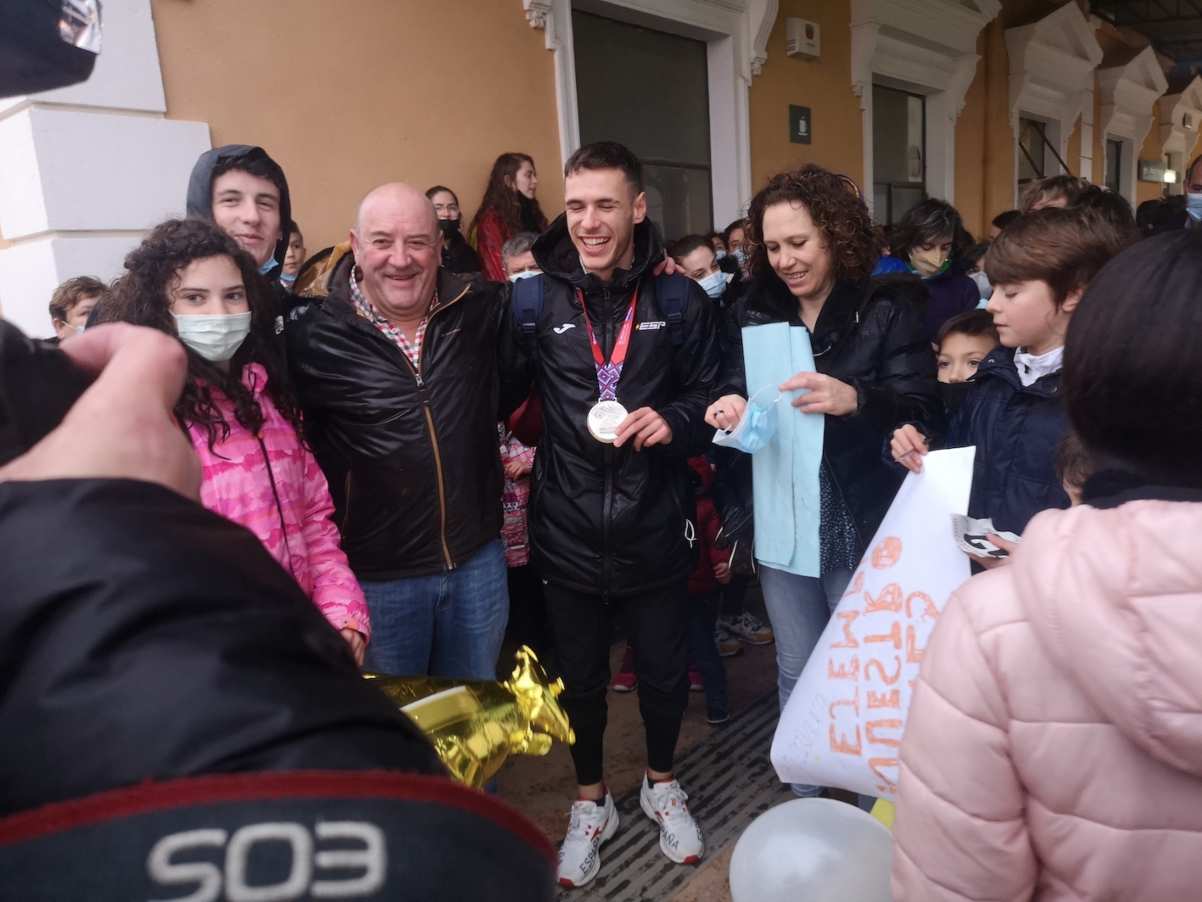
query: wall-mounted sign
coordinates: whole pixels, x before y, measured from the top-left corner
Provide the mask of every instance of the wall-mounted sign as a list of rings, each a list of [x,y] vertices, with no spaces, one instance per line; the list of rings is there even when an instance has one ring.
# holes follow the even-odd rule
[[[1165,166],[1163,162],[1154,160],[1145,160],[1141,159],[1138,163],[1138,177],[1140,181],[1164,183]]]
[[[810,144],[812,132],[811,109],[803,106],[789,105],[789,130],[791,143]]]

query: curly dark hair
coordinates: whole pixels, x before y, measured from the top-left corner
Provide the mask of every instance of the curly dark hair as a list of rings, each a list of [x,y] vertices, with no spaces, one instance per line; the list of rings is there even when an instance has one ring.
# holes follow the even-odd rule
[[[208,222],[196,219],[166,221],[155,228],[145,240],[125,257],[126,272],[114,283],[110,297],[100,310],[99,322],[121,321],[154,328],[178,338],[168,292],[182,269],[194,261],[223,255],[232,259],[242,275],[251,314],[251,330],[225,371],[187,348],[188,378],[174,413],[181,423],[199,425],[205,429],[210,450],[229,436],[230,429],[212,399],[211,389],[215,387],[233,401],[237,421],[256,435],[265,421],[261,408],[241,380],[242,368],[253,362],[263,366],[268,376],[267,394],[280,412],[295,427],[299,439],[303,437],[299,408],[289,389],[285,361],[274,334],[276,313],[266,285],[249,255],[231,238]]]
[[[854,181],[847,176],[829,171],[813,163],[800,168],[776,174],[755,196],[749,208],[750,239],[752,243],[751,270],[755,279],[777,278],[771,268],[763,243],[763,218],[767,207],[784,202],[803,205],[822,233],[831,254],[836,281],[861,281],[869,276],[880,255],[879,237],[867,208]]]
[[[481,218],[491,210],[499,217],[504,226],[506,235],[511,236],[521,231],[532,230],[541,232],[546,229],[548,223],[536,199],[523,201],[523,197],[514,186],[513,181],[523,164],[529,162],[533,167],[534,161],[527,153],[509,152],[500,155],[493,164],[483,199],[469,227],[468,238],[475,238]],[[527,219],[533,220],[524,223],[524,207]]]

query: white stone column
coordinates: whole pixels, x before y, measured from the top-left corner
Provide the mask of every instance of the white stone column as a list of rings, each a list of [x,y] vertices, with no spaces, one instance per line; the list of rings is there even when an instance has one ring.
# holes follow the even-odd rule
[[[124,256],[156,222],[184,213],[187,178],[198,155],[211,147],[208,124],[168,120],[150,4],[150,0],[125,0],[105,4],[102,50],[91,78],[85,83],[36,95],[0,100],[0,233],[11,245],[0,251],[0,312],[31,336],[45,337],[52,334],[47,307],[53,289],[66,278],[88,274],[107,280],[120,274]]]

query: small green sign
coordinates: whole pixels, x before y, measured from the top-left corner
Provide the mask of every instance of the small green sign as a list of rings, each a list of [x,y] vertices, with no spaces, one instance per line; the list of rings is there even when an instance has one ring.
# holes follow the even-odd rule
[[[801,144],[811,144],[812,131],[811,108],[802,106],[789,105],[789,133],[791,142]]]

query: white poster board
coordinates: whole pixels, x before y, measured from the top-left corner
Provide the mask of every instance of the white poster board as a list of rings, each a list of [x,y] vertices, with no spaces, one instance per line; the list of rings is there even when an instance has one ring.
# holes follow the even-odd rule
[[[933,452],[925,456],[922,474],[908,474],[801,675],[782,715],[772,744],[771,759],[781,781],[837,787],[868,795],[895,798],[899,769],[898,755],[913,687],[930,634],[951,593],[970,577],[969,558],[959,549],[950,529],[951,515],[967,513],[975,447]]]

